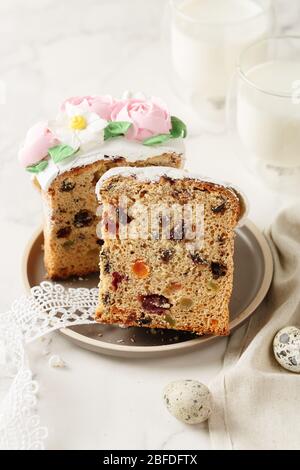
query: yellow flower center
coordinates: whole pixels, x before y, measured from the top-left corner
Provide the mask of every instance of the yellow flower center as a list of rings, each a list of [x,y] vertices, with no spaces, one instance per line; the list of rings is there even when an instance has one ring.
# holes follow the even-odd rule
[[[86,128],[87,126],[87,122],[84,116],[80,115],[76,115],[71,118],[70,123],[69,125],[71,129],[76,130],[82,130]]]

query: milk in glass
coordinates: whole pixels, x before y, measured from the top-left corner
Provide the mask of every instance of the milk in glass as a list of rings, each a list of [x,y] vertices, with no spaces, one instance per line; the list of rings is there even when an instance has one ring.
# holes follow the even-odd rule
[[[217,101],[224,100],[230,80],[234,72],[237,60],[240,53],[247,45],[266,36],[270,28],[270,17],[266,11],[266,6],[270,3],[251,0],[183,0],[176,3],[176,12],[173,18],[171,30],[172,58],[175,72],[192,99],[205,98]]]
[[[253,66],[245,75],[246,80],[240,80],[237,96],[237,128],[242,142],[246,149],[257,159],[269,165],[286,168],[291,167],[300,167],[300,62],[286,60],[273,60]]]

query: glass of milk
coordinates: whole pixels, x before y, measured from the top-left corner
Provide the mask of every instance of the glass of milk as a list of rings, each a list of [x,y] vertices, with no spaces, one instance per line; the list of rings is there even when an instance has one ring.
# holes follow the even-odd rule
[[[250,46],[241,54],[238,69],[236,88],[236,121],[235,125],[241,142],[246,162],[270,187],[299,192],[300,176],[300,37],[276,37],[263,40]]]
[[[191,106],[196,110],[201,121],[213,130],[224,129],[225,121],[224,103],[226,95],[232,76],[235,72],[237,60],[241,51],[250,44],[265,37],[271,30],[273,17],[272,0],[170,0],[170,49],[169,53],[172,63],[172,80],[180,96]]]

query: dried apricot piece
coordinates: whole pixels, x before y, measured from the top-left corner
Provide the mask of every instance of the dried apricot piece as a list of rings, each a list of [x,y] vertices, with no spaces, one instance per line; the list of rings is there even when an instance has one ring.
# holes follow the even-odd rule
[[[132,265],[132,271],[138,278],[142,279],[148,277],[150,273],[150,267],[142,260],[136,260]]]
[[[182,288],[182,284],[178,282],[171,282],[164,291],[168,294],[170,294],[180,290]]]
[[[217,328],[219,323],[218,320],[214,319],[212,319],[210,323],[212,328],[212,329],[216,329]]]

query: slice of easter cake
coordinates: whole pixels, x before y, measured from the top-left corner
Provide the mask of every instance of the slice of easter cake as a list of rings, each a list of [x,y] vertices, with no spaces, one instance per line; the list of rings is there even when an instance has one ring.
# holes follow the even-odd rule
[[[229,186],[212,182],[181,170],[163,167],[125,168],[110,169],[98,182],[96,191],[101,207],[100,235],[104,241],[100,255],[100,284],[99,303],[96,313],[96,320],[102,323],[159,328],[168,328],[191,331],[200,334],[226,335],[229,331],[229,305],[233,282],[234,230],[244,211],[243,199],[238,191]]]

